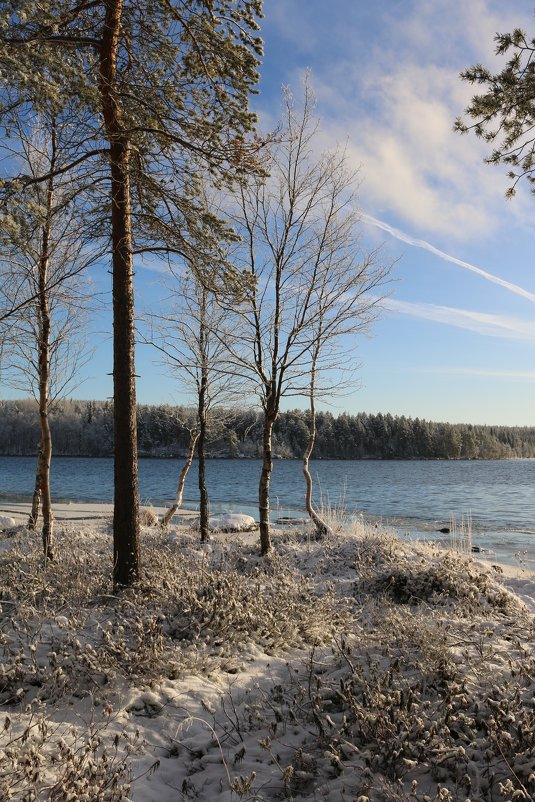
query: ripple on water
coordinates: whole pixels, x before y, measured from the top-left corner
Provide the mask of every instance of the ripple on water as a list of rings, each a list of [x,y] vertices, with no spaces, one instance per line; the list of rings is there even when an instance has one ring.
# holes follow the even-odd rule
[[[449,527],[452,516],[456,517],[458,530],[463,516],[471,518],[472,535],[478,544],[493,543],[492,548],[526,550],[535,558],[535,495],[532,489],[535,482],[535,460],[487,461],[348,461],[320,460],[311,464],[317,504],[322,499],[328,506],[354,515],[361,513],[379,521],[387,522],[400,531],[419,532],[418,536],[434,538],[438,528]],[[52,465],[52,492],[55,500],[110,502],[113,497],[113,460],[106,458],[56,458]],[[208,460],[207,477],[211,501],[215,509],[255,514],[261,464],[259,460],[230,460]],[[304,505],[304,484],[301,461],[295,460],[276,460],[270,488],[274,517],[289,514],[302,518]],[[184,461],[175,459],[142,459],[139,466],[140,496],[144,503],[167,503],[174,497],[178,473]],[[0,498],[28,500],[33,492],[35,457],[0,457]],[[184,507],[198,505],[197,473],[195,463],[186,482]]]

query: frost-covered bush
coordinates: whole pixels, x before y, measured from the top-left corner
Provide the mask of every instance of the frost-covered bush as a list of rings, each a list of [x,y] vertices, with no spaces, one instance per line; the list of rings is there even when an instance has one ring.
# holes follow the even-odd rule
[[[135,743],[115,733],[125,727],[144,732],[144,742],[131,765],[139,778],[147,768],[147,747],[156,732],[159,752],[176,761],[176,794],[184,799],[221,797],[226,802],[250,799],[355,800],[377,802],[509,802],[535,798],[535,672],[533,615],[474,562],[432,547],[414,546],[376,530],[361,528],[316,542],[306,537],[274,536],[275,554],[263,559],[239,536],[225,535],[201,546],[197,534],[182,529],[172,543],[156,529],[144,532],[142,578],[134,587],[114,595],[111,590],[110,540],[107,534],[58,529],[57,562],[43,566],[39,538],[21,530],[9,538],[9,550],[0,552],[0,702],[12,718],[0,737],[0,799],[30,802],[127,801],[129,779],[126,756]],[[78,730],[57,723],[59,709],[75,712]],[[116,721],[94,728],[95,710],[110,718],[116,709]],[[146,787],[139,798],[153,798]]]
[[[397,564],[405,559],[405,555],[402,544],[398,538],[376,527],[365,527],[361,525],[362,535],[356,546],[355,567],[359,573],[369,574],[379,567],[384,565]]]
[[[302,646],[307,643],[328,641],[344,617],[344,608],[331,592],[317,596],[311,582],[275,557],[270,561],[244,558],[240,566],[236,568],[231,561],[220,561],[215,565],[196,564],[173,553],[161,554],[157,570],[150,571],[147,580],[158,602],[164,633],[174,640],[196,642],[217,646],[227,653],[232,650],[238,652],[245,641],[253,641],[269,649]]]
[[[280,795],[293,798],[296,794],[306,799],[323,798],[317,788],[322,777],[332,798],[367,799],[371,802],[387,800],[496,802],[535,798],[535,675],[533,659],[527,659],[521,646],[511,649],[506,661],[501,661],[493,638],[488,652],[481,648],[480,636],[488,636],[489,619],[482,616],[466,643],[466,655],[457,653],[459,642],[467,636],[467,627],[399,607],[388,607],[382,621],[374,603],[362,607],[360,632],[338,638],[335,649],[314,650],[298,675],[289,672],[287,682],[277,684],[262,704],[269,734],[260,743],[280,772]],[[294,733],[304,733],[297,751],[286,748]],[[521,626],[532,626],[524,616]],[[260,721],[259,703],[254,712]]]
[[[278,775],[278,793],[281,798],[321,799],[338,797],[373,802],[392,800],[420,802],[509,802],[535,798],[535,662],[529,651],[534,629],[533,616],[475,563],[431,549],[408,549],[398,540],[378,536],[356,545],[357,595],[353,597],[353,619],[337,632],[334,648],[313,649],[299,672],[289,671],[287,679],[274,685],[271,694],[247,703],[248,716],[263,722],[267,734],[259,742]],[[338,549],[346,563],[356,544],[343,538]],[[323,566],[335,563],[329,553],[324,563],[317,561],[319,577]],[[384,592],[387,580],[395,592]],[[298,555],[285,543],[286,553]],[[390,580],[400,576],[398,587]]]
[[[15,730],[9,716],[5,716],[1,723],[0,736],[0,799],[4,802],[97,802],[128,802],[131,785],[128,764],[128,756],[136,747],[136,738],[129,737],[125,734],[117,735],[108,747],[103,746],[101,734],[102,730],[93,723],[83,735],[73,727],[60,726],[41,715],[29,716],[26,725]]]
[[[148,507],[140,507],[139,513],[139,517],[141,526],[150,527],[156,526],[158,523],[158,517],[156,513],[152,508]]]
[[[519,604],[513,596],[505,591],[487,572],[471,561],[459,555],[444,552],[436,559],[429,558],[389,560],[386,566],[378,561],[376,571],[357,581],[355,590],[360,594],[383,595],[397,603],[412,605],[422,603],[436,605],[456,603],[468,616],[475,607],[491,607],[510,614],[519,609]]]
[[[451,660],[431,668],[421,657],[411,660],[413,671],[407,670],[408,650],[375,664],[344,643],[339,668],[345,663],[345,669],[336,675],[337,685],[324,686],[317,691],[315,719],[323,723],[319,728],[324,747],[327,743],[341,772],[346,762],[358,763],[361,770],[383,775],[393,783],[416,790],[421,783],[429,792],[429,786],[448,786],[452,794],[462,793],[462,798],[500,800],[500,783],[508,783],[516,792],[513,799],[530,798],[535,792],[534,754],[535,742],[535,713],[532,702],[535,685],[533,678],[527,687],[514,680],[499,686],[490,682],[479,688],[469,687],[463,674]],[[519,791],[526,790],[525,798]]]
[[[191,670],[211,671],[223,664],[231,673],[239,670],[242,651],[254,643],[268,650],[281,650],[329,640],[345,618],[344,606],[330,593],[316,594],[312,583],[275,557],[268,561],[245,556],[246,570],[236,568],[241,558],[225,559],[223,552],[201,550],[193,539],[181,548],[170,549],[160,532],[146,533],[144,577],[136,586],[117,595],[111,594],[109,554],[103,555],[103,547],[110,548],[106,538],[94,535],[82,539],[76,530],[64,530],[57,537],[57,561],[44,567],[36,538],[22,532],[12,551],[0,556],[0,570],[3,580],[0,601],[0,701],[7,705],[34,700],[53,702],[68,694],[104,698],[115,676],[141,681],[176,676]],[[16,617],[17,630],[11,625]]]

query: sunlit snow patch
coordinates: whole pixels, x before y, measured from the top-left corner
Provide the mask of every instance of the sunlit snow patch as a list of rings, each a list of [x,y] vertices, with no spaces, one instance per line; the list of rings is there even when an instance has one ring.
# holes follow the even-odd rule
[[[213,531],[232,532],[254,531],[258,528],[256,523],[253,517],[244,514],[232,513],[227,513],[222,515],[210,518],[208,524],[209,529]]]

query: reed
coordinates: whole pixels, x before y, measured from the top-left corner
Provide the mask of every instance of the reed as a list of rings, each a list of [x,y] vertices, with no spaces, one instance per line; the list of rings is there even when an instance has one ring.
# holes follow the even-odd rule
[[[466,555],[471,555],[473,551],[472,530],[472,518],[471,513],[463,513],[458,526],[456,515],[451,515],[450,522],[450,550]]]

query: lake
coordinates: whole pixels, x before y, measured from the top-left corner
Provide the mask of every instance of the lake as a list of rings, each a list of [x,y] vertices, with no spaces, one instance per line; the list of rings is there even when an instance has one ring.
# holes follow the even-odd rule
[[[344,461],[325,460],[311,462],[317,501],[321,500],[334,507],[342,507],[347,513],[364,515],[384,520],[403,533],[438,538],[437,529],[450,525],[451,517],[471,516],[474,541],[511,561],[535,560],[535,460],[470,461]],[[76,458],[56,457],[52,465],[52,491],[55,501],[113,501],[113,461],[109,458]],[[207,476],[213,511],[245,512],[256,516],[257,487],[261,466],[260,460],[207,460]],[[140,496],[144,504],[165,505],[173,498],[182,461],[166,459],[142,459],[139,464]],[[304,483],[300,461],[275,461],[271,489],[273,515],[303,515]],[[30,499],[33,489],[35,457],[0,457],[0,498],[1,502]],[[184,506],[194,508],[198,502],[196,462],[193,464],[185,487]]]

